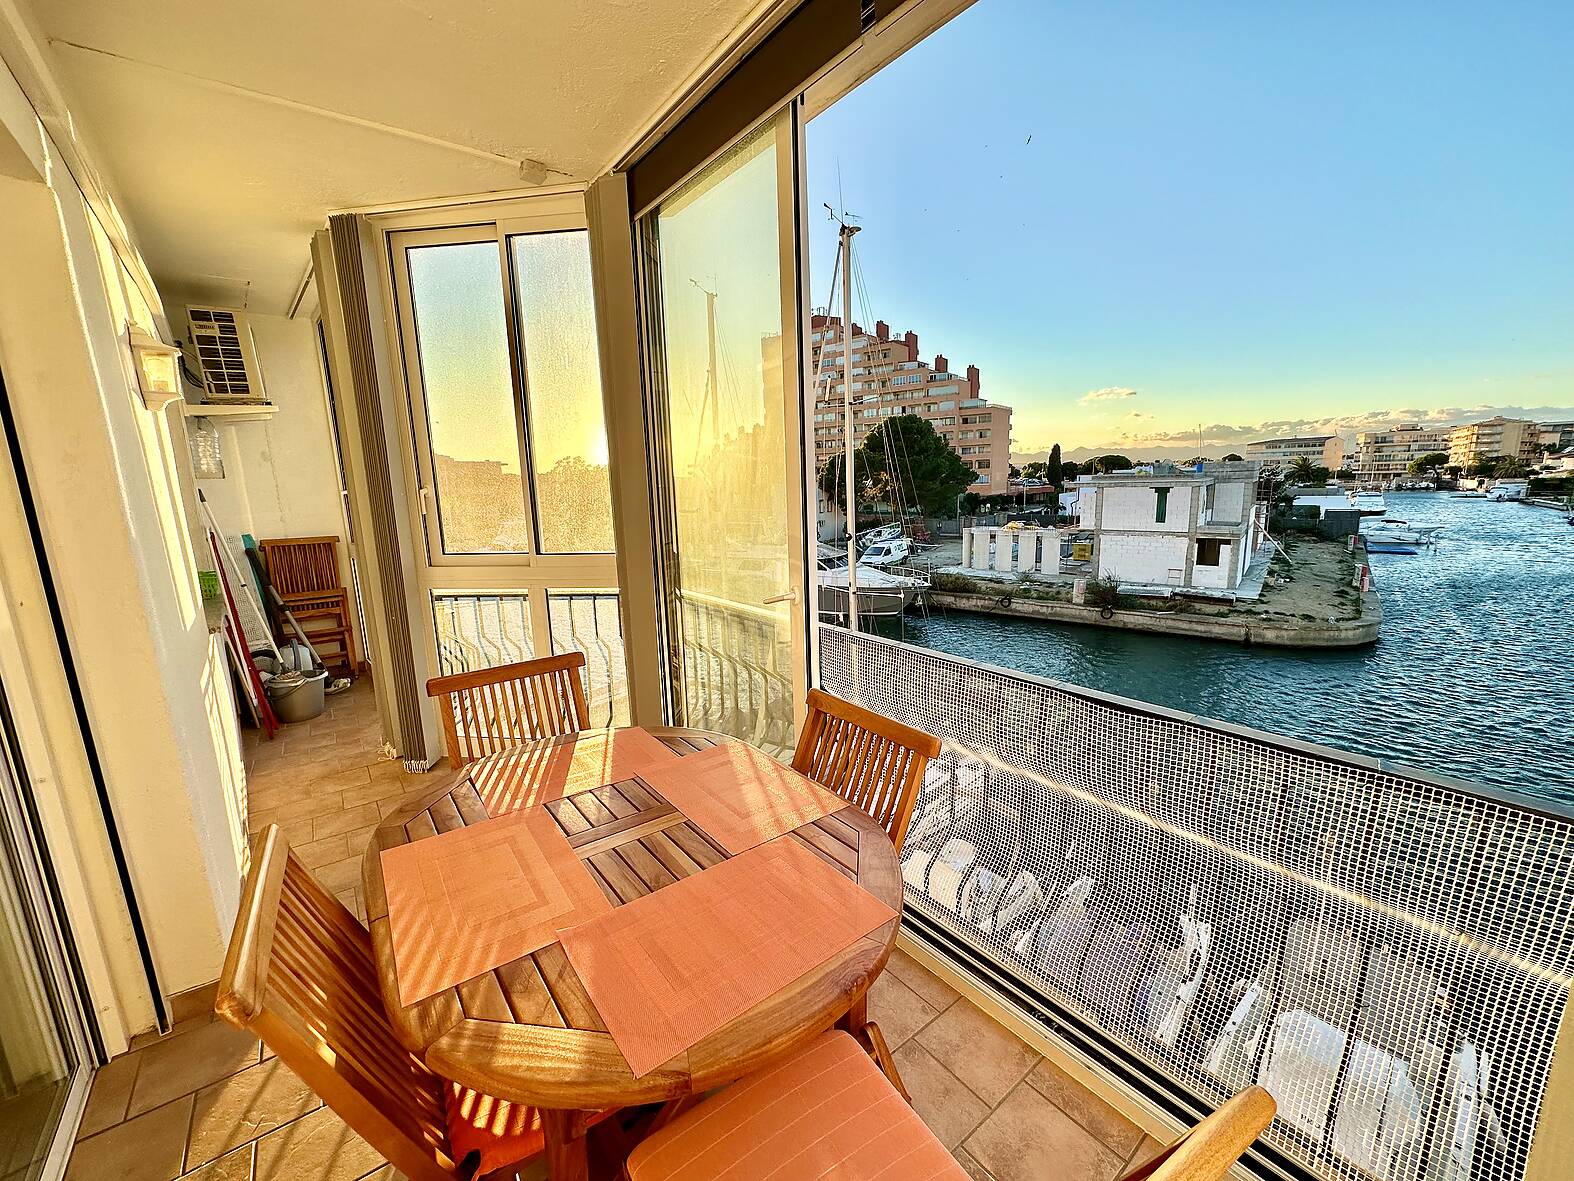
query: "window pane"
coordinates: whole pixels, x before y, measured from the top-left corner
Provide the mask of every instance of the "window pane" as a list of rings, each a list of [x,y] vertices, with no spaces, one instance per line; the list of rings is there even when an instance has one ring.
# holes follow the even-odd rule
[[[528,596],[523,592],[464,593],[434,592],[432,599],[440,675],[447,675],[531,659],[535,654],[531,636]]]
[[[790,590],[784,376],[779,251],[777,121],[745,139],[661,206],[656,220],[673,502],[679,672],[685,723],[722,730],[776,751],[792,742],[792,651],[789,606],[766,603]]]
[[[610,486],[587,234],[586,230],[513,236],[511,240],[519,333],[522,344],[541,549],[547,552],[610,552],[614,549]]]
[[[424,387],[442,551],[449,554],[526,552],[529,548],[529,527],[520,472],[519,437],[508,349],[498,251],[495,241],[419,247],[407,251],[421,383]]]
[[[626,667],[617,592],[568,592],[550,591],[548,598],[553,649],[555,653],[578,651],[584,653],[587,661],[585,673],[590,722],[593,727],[629,725]]]

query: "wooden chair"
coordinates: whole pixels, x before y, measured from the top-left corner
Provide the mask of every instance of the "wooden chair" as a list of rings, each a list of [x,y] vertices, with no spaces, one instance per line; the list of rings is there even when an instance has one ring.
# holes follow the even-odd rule
[[[267,570],[268,580],[328,664],[343,662],[352,676],[357,668],[349,596],[342,583],[337,552],[339,538],[332,536],[264,539],[258,543]],[[294,639],[285,632],[280,639]]]
[[[1232,1167],[1274,1119],[1276,1104],[1270,1093],[1260,1086],[1252,1086],[1238,1093],[1153,1158],[1124,1172],[1116,1181],[1224,1181]]]
[[[861,808],[881,825],[900,851],[929,760],[939,753],[941,744],[935,737],[815,688],[807,696],[808,714],[791,767]]]
[[[371,935],[342,904],[318,884],[293,855],[276,824],[257,837],[253,859],[217,992],[216,1011],[229,1023],[257,1035],[362,1138],[412,1181],[450,1181],[513,1166],[539,1154],[545,1145],[538,1110],[498,1100],[439,1078],[400,1044],[382,1008]]]
[[[775,1165],[783,1177],[835,1177],[843,1181],[899,1177],[906,1181],[967,1181],[968,1175],[912,1109],[895,1079],[888,1079],[866,1049],[844,1030],[827,1031],[782,1061],[689,1108],[642,1140],[629,1156],[624,1175],[631,1181],[702,1181],[767,1175]],[[875,1029],[873,1036],[883,1050],[884,1042]]]
[[[427,695],[439,699],[450,765],[457,768],[514,745],[589,729],[588,707],[580,673],[587,661],[582,652],[572,652],[503,666],[433,678],[427,682]]]
[[[625,1172],[629,1181],[704,1181],[766,1174],[769,1166],[791,1161],[791,1176],[834,1176],[843,1181],[898,1177],[908,1181],[964,1181],[967,1175],[904,1100],[893,1066],[883,1072],[847,1033],[837,1030],[824,1034],[779,1064],[747,1078],[682,1113],[644,1139],[629,1156]],[[1251,1087],[1231,1099],[1157,1156],[1123,1173],[1117,1181],[1223,1181],[1231,1167],[1274,1118],[1275,1102],[1263,1088]],[[1082,1177],[1051,1173],[1041,1181],[1083,1181]]]

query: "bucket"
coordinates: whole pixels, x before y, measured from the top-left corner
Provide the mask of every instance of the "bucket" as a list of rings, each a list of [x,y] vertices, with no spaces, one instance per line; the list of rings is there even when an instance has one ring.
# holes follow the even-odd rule
[[[328,674],[326,668],[303,672],[289,672],[280,674],[267,682],[266,691],[273,710],[281,722],[294,723],[306,721],[321,716],[325,707],[325,690]]]

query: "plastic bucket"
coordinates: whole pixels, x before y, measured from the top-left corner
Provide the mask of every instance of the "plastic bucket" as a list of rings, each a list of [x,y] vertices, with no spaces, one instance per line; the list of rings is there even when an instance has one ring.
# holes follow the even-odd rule
[[[282,723],[295,723],[310,720],[321,715],[325,707],[325,690],[328,674],[325,668],[300,673],[292,672],[279,675],[267,682],[266,691],[273,710]]]

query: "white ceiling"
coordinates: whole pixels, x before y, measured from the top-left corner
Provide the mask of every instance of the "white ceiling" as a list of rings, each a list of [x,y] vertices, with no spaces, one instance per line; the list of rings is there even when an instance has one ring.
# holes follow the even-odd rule
[[[32,0],[31,19],[48,40],[48,62],[117,193],[155,279],[168,300],[211,299],[277,314],[287,311],[307,268],[309,241],[329,210],[587,179],[604,170],[630,138],[660,112],[686,78],[731,37],[758,0],[220,0],[199,5],[175,0]]]

